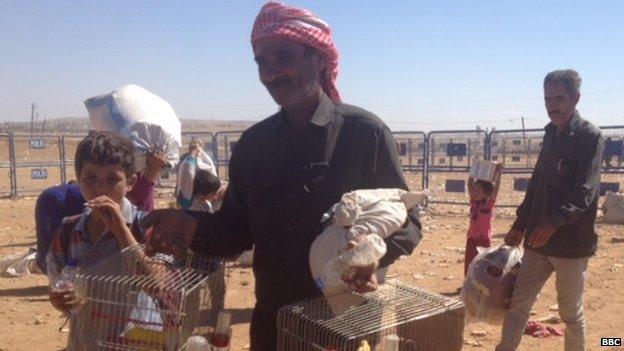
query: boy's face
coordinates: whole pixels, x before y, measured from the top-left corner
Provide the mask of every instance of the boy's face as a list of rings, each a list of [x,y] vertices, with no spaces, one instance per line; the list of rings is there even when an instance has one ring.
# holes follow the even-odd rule
[[[97,197],[105,195],[120,205],[123,199],[128,191],[132,188],[136,180],[136,176],[132,174],[132,177],[128,178],[123,167],[119,164],[103,165],[99,165],[89,162],[85,162],[78,180],[82,193],[87,201],[91,200]]]

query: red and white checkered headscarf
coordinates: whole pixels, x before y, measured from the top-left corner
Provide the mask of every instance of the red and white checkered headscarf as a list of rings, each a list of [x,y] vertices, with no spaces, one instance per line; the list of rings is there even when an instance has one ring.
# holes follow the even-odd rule
[[[340,95],[336,87],[336,82],[338,74],[338,51],[332,39],[330,26],[309,10],[299,8],[271,1],[263,6],[255,21],[252,32],[251,41],[254,48],[257,42],[262,39],[280,37],[288,39],[311,47],[319,51],[325,58],[327,65],[320,82],[323,91],[335,102],[341,102]]]

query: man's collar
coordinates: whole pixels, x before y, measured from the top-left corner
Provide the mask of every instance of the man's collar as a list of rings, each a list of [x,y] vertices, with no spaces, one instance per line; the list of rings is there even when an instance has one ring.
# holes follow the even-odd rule
[[[562,135],[572,133],[576,130],[580,123],[580,116],[577,110],[575,110],[573,116],[566,123],[564,127]],[[550,131],[555,132],[557,128],[558,127],[551,122],[546,125],[545,128],[546,131]]]
[[[317,126],[321,127],[326,125],[333,121],[333,114],[334,104],[330,98],[323,92],[321,94],[319,103],[309,122]],[[276,117],[274,124],[275,127],[280,127],[286,123],[287,123],[287,118],[282,108],[280,110]]]
[[[324,92],[321,95],[319,104],[315,112],[312,116],[310,123],[314,124],[318,126],[324,126],[333,121],[333,112],[334,104]]]

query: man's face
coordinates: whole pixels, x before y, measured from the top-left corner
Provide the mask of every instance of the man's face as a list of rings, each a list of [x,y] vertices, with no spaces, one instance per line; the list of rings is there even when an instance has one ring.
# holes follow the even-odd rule
[[[291,40],[281,38],[262,39],[256,43],[254,52],[260,79],[265,86],[276,103],[285,109],[299,104],[305,103],[318,96],[320,89],[319,78],[322,71],[325,67],[323,60],[317,52]]]
[[[558,127],[561,127],[567,123],[573,115],[575,110],[576,104],[579,102],[580,94],[571,97],[564,84],[558,83],[551,83],[544,86],[544,94],[545,106],[552,123]]]
[[[78,179],[81,191],[87,201],[103,195],[107,196],[120,205],[123,199],[126,194],[133,186],[136,176],[127,177],[123,168],[120,164],[106,165],[99,165],[89,162],[85,162]]]

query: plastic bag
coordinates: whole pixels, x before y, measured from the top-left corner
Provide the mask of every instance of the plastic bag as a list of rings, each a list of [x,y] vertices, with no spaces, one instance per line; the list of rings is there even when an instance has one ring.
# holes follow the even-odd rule
[[[502,320],[511,300],[515,278],[519,269],[523,253],[521,247],[504,245],[494,248],[477,248],[479,253],[472,262],[469,267],[467,275],[461,291],[461,298],[465,305],[468,316],[490,322],[498,322]]]
[[[30,275],[32,273],[41,273],[36,265],[36,251],[31,250],[24,253],[15,254],[6,256],[0,259],[0,275],[10,277],[18,277],[26,275]]]
[[[176,196],[178,204],[185,209],[191,209],[193,202],[193,190],[195,174],[198,169],[206,170],[216,175],[214,165],[209,157],[201,150],[199,156],[189,156],[182,160],[178,168],[177,181],[177,191]]]
[[[113,91],[90,98],[84,102],[89,114],[90,119],[96,131],[104,131],[117,132],[133,141],[137,152],[136,157],[137,170],[145,169],[148,152],[164,151],[168,164],[162,172],[166,173],[177,163],[179,151],[181,144],[181,123],[170,104],[158,96],[137,85],[125,85]]]

